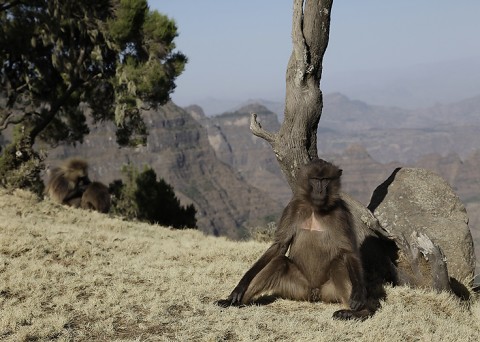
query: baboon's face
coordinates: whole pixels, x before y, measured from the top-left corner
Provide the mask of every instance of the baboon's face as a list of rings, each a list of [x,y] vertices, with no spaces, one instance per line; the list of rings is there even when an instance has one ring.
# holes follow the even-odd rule
[[[342,172],[339,168],[330,163],[320,160],[314,160],[300,172],[298,180],[298,186],[304,194],[304,198],[308,200],[313,207],[317,208],[328,209],[337,199],[340,186],[340,179]]]
[[[327,198],[329,190],[329,184],[332,179],[328,178],[321,178],[321,175],[316,177],[308,178],[308,182],[310,186],[310,197],[313,206],[317,207],[321,207],[325,205]]]
[[[86,171],[87,170],[75,170],[74,172],[74,176],[72,177],[75,181],[75,187],[83,192],[91,182]]]
[[[85,191],[87,187],[91,182],[88,177],[89,176],[83,176],[85,177],[81,177],[78,179],[78,183],[77,186],[81,191]]]

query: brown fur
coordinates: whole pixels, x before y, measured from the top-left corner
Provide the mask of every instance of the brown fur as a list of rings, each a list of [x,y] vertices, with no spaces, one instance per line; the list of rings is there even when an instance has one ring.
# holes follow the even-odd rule
[[[45,194],[55,201],[59,203],[65,204],[76,207],[80,206],[80,199],[90,181],[88,177],[88,163],[82,159],[74,158],[66,161],[59,167],[52,170],[50,177],[45,190]]]
[[[352,222],[351,213],[339,195],[341,170],[326,161],[315,159],[299,171],[294,197],[284,210],[276,232],[273,244],[246,273],[227,299],[218,302],[219,306],[243,305],[252,303],[264,294],[287,299],[342,303],[345,309],[334,312],[334,318],[349,319],[354,318],[363,319],[369,316],[373,311],[367,308],[366,292],[363,269]],[[289,255],[285,255],[289,249]]]
[[[107,213],[110,209],[111,204],[109,191],[107,186],[100,182],[93,182],[89,184],[82,196],[81,201],[81,207],[84,209],[89,209],[98,211],[103,213]]]

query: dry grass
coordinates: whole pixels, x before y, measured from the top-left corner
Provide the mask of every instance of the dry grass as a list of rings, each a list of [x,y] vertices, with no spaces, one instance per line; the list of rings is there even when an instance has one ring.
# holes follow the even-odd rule
[[[439,294],[405,288],[387,288],[388,296],[382,307],[374,317],[364,322],[347,322],[332,320],[331,315],[339,306],[279,300],[267,306],[222,309],[214,305],[214,301],[228,295],[243,273],[266,248],[267,244],[256,242],[234,242],[221,238],[207,237],[196,231],[177,231],[141,223],[126,222],[100,214],[59,206],[47,201],[39,202],[29,193],[20,191],[10,194],[0,189],[0,340],[17,341],[305,341],[480,341],[480,303],[462,304],[446,293]]]

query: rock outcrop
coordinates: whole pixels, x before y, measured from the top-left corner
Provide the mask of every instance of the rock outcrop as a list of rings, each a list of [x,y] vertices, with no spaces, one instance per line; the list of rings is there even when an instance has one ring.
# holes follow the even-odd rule
[[[381,185],[374,191],[369,207],[383,228],[398,241],[408,241],[412,239],[420,241],[426,236],[443,251],[448,270],[448,275],[461,282],[472,282],[475,266],[475,257],[472,237],[468,225],[468,218],[463,204],[447,182],[435,173],[424,169],[414,168],[399,168]]]

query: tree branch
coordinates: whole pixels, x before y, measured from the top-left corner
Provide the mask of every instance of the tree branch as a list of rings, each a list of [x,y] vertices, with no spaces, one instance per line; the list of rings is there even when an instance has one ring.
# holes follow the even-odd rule
[[[331,7],[332,9],[333,0],[310,0],[306,2],[304,10],[303,35],[308,51],[308,60],[307,73],[312,73],[315,79],[315,82],[320,82],[323,57],[328,45],[329,38]]]
[[[6,130],[7,126],[20,124],[29,118],[35,115],[39,115],[39,113],[35,111],[31,111],[15,109],[4,109],[0,111],[0,131]]]
[[[32,130],[29,134],[31,141],[35,141],[35,138],[48,126],[60,109],[70,97],[74,91],[78,89],[78,85],[76,83],[72,83],[67,89],[63,95],[54,103],[53,103],[48,112],[44,117]]]
[[[17,5],[22,4],[23,1],[19,0],[13,0],[15,1],[8,2],[1,5],[0,6],[0,12],[3,11],[5,11]]]
[[[296,62],[296,69],[297,73],[295,77],[295,82],[298,83],[302,82],[307,71],[308,66],[308,49],[306,45],[305,38],[303,32],[303,18],[304,20],[303,6],[304,0],[295,0],[294,3],[293,15],[292,30],[293,52]]]
[[[84,81],[78,80],[71,83],[68,87],[63,95],[53,103],[50,109],[47,114],[40,123],[36,125],[36,126],[30,133],[30,138],[34,141],[37,135],[41,133],[48,125],[53,119],[57,113],[74,92],[79,88],[90,84],[95,80],[100,78],[103,75],[99,74],[96,74],[88,80]]]
[[[18,124],[25,120],[25,119],[28,115],[29,114],[25,114],[18,116],[20,117],[14,117],[14,115],[11,111],[9,114],[5,114],[5,116],[2,115],[2,119],[0,121],[0,131],[5,130],[9,125],[14,124]]]
[[[261,138],[265,140],[273,146],[276,136],[275,134],[267,131],[263,129],[259,122],[257,120],[257,114],[255,113],[251,113],[250,129],[252,133],[256,136]]]

